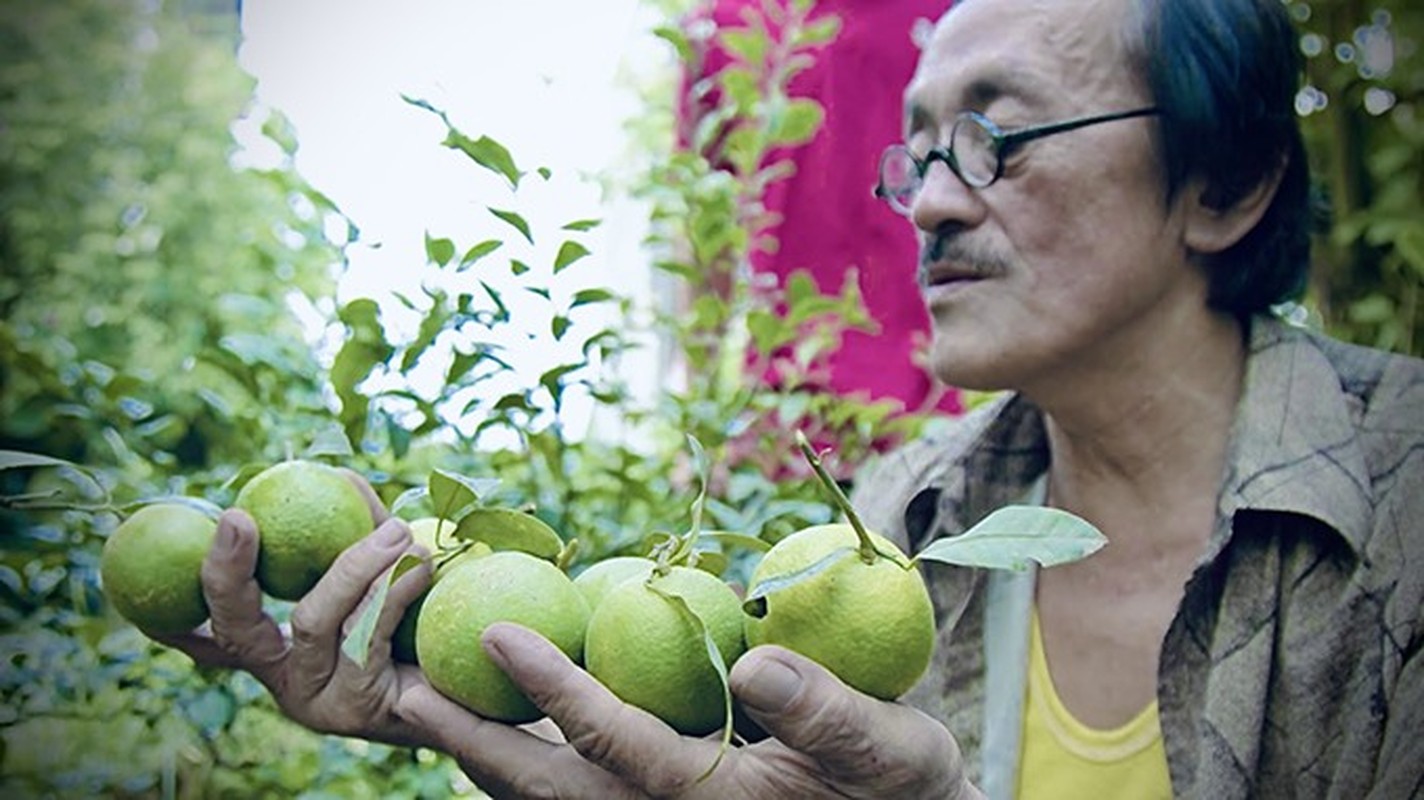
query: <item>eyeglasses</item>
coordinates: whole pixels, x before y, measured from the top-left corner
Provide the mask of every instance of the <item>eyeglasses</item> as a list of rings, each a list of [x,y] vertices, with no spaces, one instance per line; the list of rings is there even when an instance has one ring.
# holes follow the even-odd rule
[[[877,185],[873,193],[899,213],[907,216],[923,185],[925,173],[937,161],[942,162],[969,187],[983,189],[1001,178],[1005,158],[1017,147],[1030,141],[1092,125],[1160,113],[1156,107],[1145,107],[1128,111],[1073,119],[1006,132],[982,114],[970,110],[959,114],[951,130],[948,146],[934,147],[921,160],[904,144],[888,146],[880,158]]]

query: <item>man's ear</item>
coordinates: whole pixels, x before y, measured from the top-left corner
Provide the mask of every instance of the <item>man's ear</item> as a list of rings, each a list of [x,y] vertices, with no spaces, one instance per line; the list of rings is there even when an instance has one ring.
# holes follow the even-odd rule
[[[1220,187],[1206,187],[1200,179],[1194,179],[1185,187],[1182,197],[1187,206],[1184,241],[1190,251],[1203,254],[1219,253],[1235,245],[1255,227],[1270,205],[1285,172],[1287,157],[1282,157],[1278,166],[1254,185],[1232,198],[1224,198]]]

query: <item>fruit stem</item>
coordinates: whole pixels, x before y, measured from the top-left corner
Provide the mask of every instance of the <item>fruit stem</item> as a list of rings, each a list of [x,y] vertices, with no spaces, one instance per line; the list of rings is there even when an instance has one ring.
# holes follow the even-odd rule
[[[822,463],[820,458],[802,431],[797,430],[795,435],[797,445],[819,479],[830,492],[836,504],[846,517],[858,538],[858,550],[861,560],[868,564],[874,563],[879,555],[867,531],[838,482],[831,476]]]

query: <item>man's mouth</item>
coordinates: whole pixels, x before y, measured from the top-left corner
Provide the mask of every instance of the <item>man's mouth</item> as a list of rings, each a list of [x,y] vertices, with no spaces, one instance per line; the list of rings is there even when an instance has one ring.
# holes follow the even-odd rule
[[[987,276],[986,271],[952,265],[939,264],[920,269],[920,283],[923,288],[932,288],[981,280]]]
[[[937,237],[927,242],[921,253],[917,276],[921,289],[927,292],[933,290],[938,294],[955,287],[971,284],[1006,272],[1003,262],[987,253],[977,252],[965,240],[949,237]]]

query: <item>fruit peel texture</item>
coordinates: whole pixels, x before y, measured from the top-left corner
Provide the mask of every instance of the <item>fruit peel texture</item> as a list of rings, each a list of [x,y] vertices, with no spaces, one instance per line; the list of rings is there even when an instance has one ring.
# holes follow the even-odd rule
[[[239,492],[233,504],[253,517],[261,534],[257,571],[258,583],[268,595],[283,600],[298,600],[313,587],[341,552],[371,532],[374,522],[370,509],[361,493],[339,470],[324,464],[306,461],[289,461],[270,467],[250,480]]]
[[[647,587],[645,579],[635,577],[610,590],[590,618],[586,651],[587,670],[623,701],[653,713],[681,733],[701,736],[723,727],[726,718],[721,679],[710,660],[703,636],[670,600]],[[727,668],[745,651],[739,598],[722,580],[702,570],[676,566],[667,576],[654,579],[653,585],[663,592],[681,597],[710,633]]]
[[[766,614],[761,618],[745,616],[745,632],[748,645],[779,644],[817,661],[855,689],[881,699],[892,700],[906,692],[927,669],[934,645],[934,614],[928,592],[917,568],[903,568],[907,560],[890,541],[872,532],[872,539],[880,551],[897,555],[900,564],[881,558],[868,565],[854,552],[820,574],[766,596]],[[800,570],[841,547],[855,548],[859,543],[850,525],[836,524],[806,528],[773,546],[753,572],[749,592],[763,580]]]
[[[215,537],[216,523],[197,509],[175,504],[154,504],[139,509],[116,529],[105,543],[101,556],[100,572],[104,594],[120,615],[143,631],[158,634],[173,634],[191,631],[208,618],[208,611],[201,584],[201,565]]]
[[[486,628],[497,621],[518,623],[541,634],[576,662],[581,660],[588,617],[587,604],[570,579],[550,562],[518,551],[501,551],[457,565],[430,589],[420,610],[415,637],[416,655],[428,680],[437,691],[483,717],[516,724],[534,721],[544,716],[486,654],[480,640]]]

